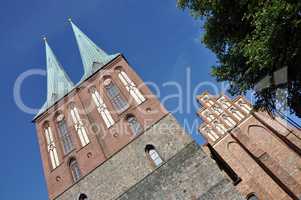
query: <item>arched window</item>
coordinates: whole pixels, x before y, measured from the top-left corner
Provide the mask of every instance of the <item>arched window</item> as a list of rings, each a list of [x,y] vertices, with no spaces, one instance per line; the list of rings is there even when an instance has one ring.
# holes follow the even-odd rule
[[[247,200],[259,200],[259,198],[253,193],[247,196]]]
[[[60,137],[61,142],[63,147],[64,153],[64,154],[68,154],[74,148],[73,145],[70,134],[69,134],[65,119],[64,115],[63,114],[59,114],[56,119],[57,121]]]
[[[136,117],[131,115],[127,117],[127,121],[131,130],[133,134],[133,135],[137,135],[141,133],[143,130],[142,126],[141,125],[138,121]]]
[[[211,126],[207,125],[207,126],[202,127],[202,132],[203,130],[206,134],[204,135],[207,135],[213,142],[217,140],[218,138],[219,140],[219,137],[216,133]]]
[[[218,102],[221,103],[222,107],[226,109],[231,106],[231,102],[224,96],[220,97],[218,100]]]
[[[229,115],[225,114],[223,114],[222,117],[223,121],[231,128],[235,126],[236,124],[236,123]]]
[[[132,97],[133,97],[137,104],[141,104],[142,103],[146,100],[145,98],[140,91],[136,86],[135,84],[122,69],[117,69],[118,75],[119,78],[126,88]]]
[[[160,166],[163,162],[162,158],[160,156],[153,145],[146,145],[145,150],[145,151],[149,158],[154,164],[154,165],[158,167],[159,166]]]
[[[244,118],[244,116],[238,109],[233,106],[233,108],[232,106],[229,110],[234,116],[234,117],[240,121]]]
[[[212,98],[207,95],[205,95],[202,99],[203,103],[204,101],[207,106],[211,106],[215,104],[214,103],[212,99],[210,99]]]
[[[56,147],[53,136],[52,131],[48,123],[45,123],[44,128],[45,136],[47,144],[47,149],[49,156],[52,167],[52,169],[54,169],[60,165],[57,152]]]
[[[122,112],[128,108],[128,105],[124,98],[121,94],[119,88],[115,85],[111,79],[106,79],[104,83],[107,93],[108,96],[111,102],[118,112]]]
[[[78,199],[79,200],[88,200],[88,199],[87,195],[82,193],[82,195],[81,193]]]
[[[210,122],[215,118],[214,114],[208,110],[207,110],[203,113],[207,120]]]
[[[242,98],[238,100],[235,104],[239,106],[244,112],[249,113],[250,113],[250,112],[252,109],[247,102],[245,102]]]
[[[88,138],[86,130],[82,121],[79,114],[78,109],[74,106],[76,105],[72,104],[70,106],[70,110],[73,122],[77,133],[80,140],[82,146],[84,146],[88,144],[89,142],[89,138]]]
[[[224,134],[227,130],[224,125],[224,124],[219,121],[214,121],[213,124],[215,129],[217,130],[222,134]]]
[[[78,181],[81,177],[81,172],[78,164],[76,160],[76,158],[75,160],[74,158],[70,160],[69,166],[71,171],[72,177],[74,182]]]
[[[97,92],[96,88],[92,88],[91,87],[90,92],[94,101],[96,105],[97,109],[105,123],[108,128],[112,126],[114,123],[114,121],[103,100],[100,96],[98,90]]]
[[[212,110],[218,115],[222,113],[223,111],[221,107],[217,104],[215,104],[212,106]]]

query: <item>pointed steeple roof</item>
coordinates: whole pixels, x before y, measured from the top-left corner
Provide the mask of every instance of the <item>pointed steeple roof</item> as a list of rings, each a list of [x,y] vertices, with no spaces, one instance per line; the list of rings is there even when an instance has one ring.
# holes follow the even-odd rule
[[[43,112],[47,109],[64,96],[73,89],[74,85],[73,83],[63,69],[49,45],[46,39],[44,37],[46,54],[47,72],[47,99],[45,103],[36,116],[40,115]]]
[[[120,54],[110,55],[109,55],[95,44],[92,40],[88,38],[88,36],[83,33],[72,21],[73,20],[69,19],[78,45],[83,65],[84,69],[84,74],[80,81],[82,81],[91,75],[96,71],[118,56]]]
[[[61,65],[54,54],[47,41],[45,40],[46,55],[47,63],[47,101],[50,102],[55,102],[66,94],[72,89],[74,85],[68,76],[63,69]]]

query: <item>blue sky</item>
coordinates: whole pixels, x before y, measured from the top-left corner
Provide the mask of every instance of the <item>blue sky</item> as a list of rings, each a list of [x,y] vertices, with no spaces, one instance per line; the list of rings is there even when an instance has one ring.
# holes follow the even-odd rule
[[[175,87],[163,85],[168,81],[177,81],[183,86],[184,106],[183,112],[174,112],[177,118],[182,125],[186,119],[192,127],[192,121],[196,119],[196,106],[186,107],[196,100],[188,88],[193,88],[202,82],[198,89],[199,93],[208,89],[207,81],[211,82],[214,80],[210,76],[210,66],[216,63],[215,56],[200,43],[201,29],[201,24],[190,16],[188,12],[184,12],[176,8],[176,0],[154,0],[150,1],[140,0],[91,0],[85,1],[63,0],[28,0],[24,1],[10,0],[2,0],[0,11],[0,61],[2,72],[1,85],[1,110],[3,115],[1,123],[1,143],[2,161],[0,167],[1,178],[0,187],[1,199],[27,199],[38,200],[47,199],[46,185],[44,181],[35,128],[31,121],[34,115],[25,113],[19,109],[14,100],[13,91],[15,81],[20,74],[30,69],[40,69],[45,70],[45,54],[42,36],[47,35],[49,43],[68,74],[75,83],[80,80],[83,70],[79,54],[71,28],[67,21],[68,16],[72,16],[74,22],[97,44],[110,54],[121,52],[126,56],[131,65],[145,81],[152,81],[160,86],[160,100],[164,99],[166,95],[177,91]],[[35,108],[41,107],[46,98],[46,77],[36,75],[26,79],[22,85],[21,96],[26,105]],[[177,99],[172,99],[165,102],[165,106],[170,110],[174,110],[177,103]],[[202,142],[201,138],[197,136],[196,129],[191,127],[193,136],[198,142]],[[187,82],[187,76],[192,77]],[[221,89],[221,84],[216,85]]]

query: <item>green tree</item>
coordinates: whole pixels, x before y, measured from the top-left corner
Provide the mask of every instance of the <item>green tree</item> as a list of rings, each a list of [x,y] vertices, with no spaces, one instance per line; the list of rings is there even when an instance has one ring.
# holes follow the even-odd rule
[[[278,97],[285,97],[288,108],[299,117],[301,117],[301,0],[178,0],[178,6],[183,9],[190,9],[193,16],[200,20],[204,20],[204,28],[205,32],[202,41],[205,45],[215,53],[218,59],[217,65],[212,68],[212,74],[219,81],[228,81],[230,84],[229,92],[233,95],[242,94],[249,90],[254,90],[256,98],[255,107],[258,109],[263,108],[272,113],[275,111],[276,105],[284,104],[285,100]]]

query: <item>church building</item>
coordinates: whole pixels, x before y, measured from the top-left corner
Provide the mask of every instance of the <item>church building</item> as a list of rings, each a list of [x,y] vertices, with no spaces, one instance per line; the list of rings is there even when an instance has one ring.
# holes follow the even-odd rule
[[[206,155],[202,148],[198,146],[182,128],[172,114],[168,112],[132,68],[122,54],[108,54],[100,48],[90,39],[70,20],[71,25],[76,39],[83,64],[84,73],[80,81],[76,85],[69,79],[45,38],[47,73],[47,99],[40,111],[33,120],[37,129],[37,136],[50,200],[199,200],[243,200],[242,196],[237,192],[232,182],[220,170],[217,164]],[[292,170],[298,159],[292,159],[286,166]],[[286,180],[291,184],[298,183],[300,177]],[[296,192],[298,188],[288,187],[292,192]],[[296,168],[294,173],[298,174]],[[294,156],[294,152],[289,152]]]
[[[301,200],[301,129],[278,116],[273,117],[264,112],[254,112],[252,106],[243,96],[239,96],[233,100],[224,95],[216,96],[211,95],[206,92],[196,98],[202,106],[198,113],[203,122],[198,129],[208,141],[203,148],[212,159],[217,163],[219,167],[232,181],[236,188],[243,196],[249,200]]]

